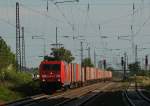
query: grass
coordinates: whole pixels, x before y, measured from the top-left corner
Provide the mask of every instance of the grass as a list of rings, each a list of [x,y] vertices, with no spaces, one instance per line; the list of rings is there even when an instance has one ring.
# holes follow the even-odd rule
[[[5,86],[0,86],[0,100],[3,101],[7,101],[7,102],[19,99],[23,97],[23,95],[19,94],[21,93],[15,92],[11,90]]]
[[[137,76],[136,79],[137,83],[139,83],[143,85],[143,86],[150,85],[150,78],[145,76]]]
[[[150,90],[150,77],[146,76],[136,76],[136,78],[134,76],[133,76],[129,78],[131,82],[132,80],[132,82],[135,81],[135,78],[136,80],[136,82],[141,86],[142,86],[146,89]]]
[[[39,85],[39,81],[32,81],[30,82],[25,84],[17,85],[17,86],[13,84],[15,83],[9,82],[2,82],[4,83],[0,85],[0,101],[2,101],[7,102],[16,100],[29,96],[35,95],[41,93],[41,89],[40,91],[39,87],[40,89]]]
[[[40,88],[39,84],[40,85],[38,80],[34,81],[33,79],[32,81],[32,77],[30,73],[24,72],[17,72],[13,70],[1,70],[0,73],[0,101],[2,101],[7,102],[12,101],[23,98],[27,96],[35,95],[36,94],[41,93],[40,89],[38,88]]]
[[[32,81],[28,83],[23,84],[18,86],[11,87],[10,89],[14,91],[18,92],[24,95],[25,96],[30,96],[35,95],[41,93],[40,85],[38,80],[34,81]]]

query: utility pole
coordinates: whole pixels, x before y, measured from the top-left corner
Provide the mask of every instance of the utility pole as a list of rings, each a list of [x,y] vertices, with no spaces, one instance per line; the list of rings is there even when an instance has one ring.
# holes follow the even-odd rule
[[[43,46],[44,48],[43,47],[44,51],[44,56],[46,56],[46,41],[44,37],[43,40],[44,43]]]
[[[83,64],[82,65],[83,61],[83,42],[81,40],[80,44],[81,46],[81,70],[84,71],[86,69],[82,70]],[[81,84],[83,87],[83,80],[82,82],[83,78],[83,73],[81,71],[81,77],[82,81],[81,79]]]
[[[124,61],[124,57],[121,57],[121,65],[123,71]]]
[[[131,38],[132,46],[132,50],[133,62],[137,62],[135,61],[134,61],[136,57],[135,54],[135,48],[134,41],[134,37],[133,26],[131,24],[131,34],[132,32]]]
[[[123,78],[125,81],[126,77],[126,65],[127,55],[125,51],[124,56],[123,66],[124,68],[124,78]]]
[[[135,47],[135,62],[138,62],[138,58],[137,51],[137,44]]]
[[[89,46],[88,49],[88,58],[91,59],[90,48]]]
[[[48,6],[49,8],[49,4],[48,0],[47,1],[47,9],[46,7],[48,13],[48,8],[49,10]]]
[[[82,68],[83,58],[83,42],[81,40],[81,66]]]
[[[75,40],[75,25],[73,23],[72,27],[73,35],[73,40]],[[79,35],[79,34],[78,33],[78,35]]]
[[[96,68],[96,53],[94,48],[94,64]]]
[[[20,24],[19,11],[19,4],[20,3],[16,2],[16,71],[21,71],[21,49],[20,36]]]
[[[145,69],[148,70],[148,55],[146,55],[145,58]]]
[[[58,41],[57,34],[58,28],[56,26],[56,48],[58,48]]]
[[[56,27],[56,34],[55,43],[50,45],[54,46],[54,48],[58,49],[62,47],[64,45],[60,43],[58,43],[58,27]],[[46,46],[46,45],[45,44],[45,46]],[[45,49],[45,51],[46,51],[46,50]]]
[[[107,66],[106,63],[106,59],[104,59],[103,62],[104,69],[105,71]]]

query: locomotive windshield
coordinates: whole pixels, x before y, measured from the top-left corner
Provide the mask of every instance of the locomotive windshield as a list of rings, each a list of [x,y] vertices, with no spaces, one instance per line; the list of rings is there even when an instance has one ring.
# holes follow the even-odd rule
[[[59,71],[60,69],[60,64],[43,64],[43,70],[50,71]]]

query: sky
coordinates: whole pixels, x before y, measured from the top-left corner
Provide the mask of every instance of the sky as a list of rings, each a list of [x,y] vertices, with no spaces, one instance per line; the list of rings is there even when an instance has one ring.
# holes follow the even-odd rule
[[[117,67],[120,62],[120,57],[123,56],[124,52],[127,52],[130,61],[132,62],[133,54],[132,56],[131,41],[131,35],[134,34],[134,42],[138,47],[138,57],[139,61],[143,61],[144,56],[150,54],[150,29],[150,0],[79,0],[79,2],[63,3],[59,3],[56,5],[53,3],[63,1],[65,0],[49,0],[48,11],[46,10],[47,4],[47,0],[0,0],[0,34],[7,42],[7,43],[15,54],[16,44],[15,38],[16,36],[16,29],[15,24],[16,20],[15,16],[16,2],[19,2],[20,6],[20,23],[25,29],[26,56],[27,64],[28,67],[38,67],[42,58],[43,54],[44,42],[42,39],[32,39],[32,36],[41,36],[41,38],[45,38],[46,50],[46,55],[50,54],[52,46],[51,44],[55,43],[56,27],[58,27],[58,41],[64,45],[64,47],[70,50],[76,58],[74,62],[80,63],[80,42],[83,41],[84,53],[84,58],[88,56],[87,50],[88,46],[91,48],[91,55],[93,62],[94,48],[96,52],[96,58],[97,62],[100,60],[106,59],[109,64],[113,66]],[[133,4],[134,2],[135,12],[133,16]],[[118,40],[118,36],[129,36],[127,37],[122,37]],[[131,25],[133,25],[133,34],[131,31]],[[102,36],[106,36],[108,38],[102,38]],[[77,39],[73,40],[74,35]],[[67,38],[63,36],[71,36]],[[147,49],[141,49],[145,47]]]

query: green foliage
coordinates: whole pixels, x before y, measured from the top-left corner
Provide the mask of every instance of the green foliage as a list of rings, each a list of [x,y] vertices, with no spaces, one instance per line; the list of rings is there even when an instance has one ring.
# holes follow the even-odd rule
[[[11,51],[10,47],[8,46],[7,45],[5,41],[0,37],[0,69],[2,69],[8,67],[11,63],[14,67],[16,63],[15,62],[15,56]]]
[[[0,100],[8,101],[13,100],[27,96],[29,96],[41,93],[39,80],[32,80],[32,77],[30,73],[24,72],[17,72],[13,70],[1,70],[0,73],[0,79],[1,77],[0,84]]]
[[[68,50],[62,47],[60,48],[52,48],[52,53],[50,54],[54,57],[49,57],[47,56],[43,59],[48,60],[52,61],[50,60],[54,61],[52,60],[62,61],[60,60],[65,61],[68,63],[70,63],[74,60],[74,56],[73,58],[71,51]]]
[[[142,70],[138,72],[137,75],[142,76],[150,77],[150,71],[148,70]]]
[[[30,82],[31,80],[32,82],[32,78],[31,74],[24,72],[17,72],[14,70],[1,70],[0,72],[0,76],[1,80],[6,81],[8,81],[16,84],[17,85],[18,85]]]
[[[133,74],[139,72],[141,69],[139,62],[134,62],[136,63],[129,64],[128,67],[131,73]]]
[[[12,101],[18,99],[19,99],[23,96],[21,95],[17,92],[12,91],[5,86],[0,86],[0,99],[4,101]]]
[[[114,71],[113,67],[109,67],[105,70],[111,71]]]
[[[82,63],[83,68],[84,67],[88,67],[86,66],[90,67],[94,67],[94,66],[90,58],[85,58]]]
[[[22,84],[18,86],[11,87],[11,90],[18,92],[23,95],[26,96],[30,96],[35,95],[41,93],[42,93],[40,87],[40,81],[38,80],[34,80],[32,81],[31,81],[27,83]]]

